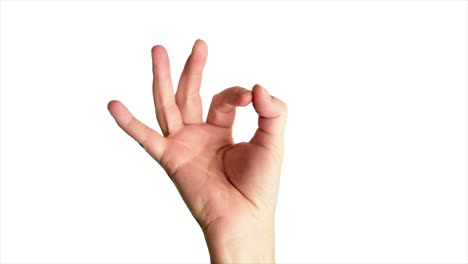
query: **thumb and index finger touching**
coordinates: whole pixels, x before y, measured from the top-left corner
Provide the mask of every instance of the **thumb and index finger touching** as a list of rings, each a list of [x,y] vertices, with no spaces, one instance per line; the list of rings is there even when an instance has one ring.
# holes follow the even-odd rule
[[[247,89],[237,86],[226,89],[213,97],[209,112],[207,118],[207,123],[218,126],[228,128],[232,128],[235,117],[235,108],[241,106],[245,106],[252,103],[255,110],[259,116],[258,123],[258,129],[254,136],[250,142],[256,144],[266,147],[277,144],[281,144],[286,120],[287,108],[285,103],[273,96],[270,96],[266,89],[256,83],[251,91]]]

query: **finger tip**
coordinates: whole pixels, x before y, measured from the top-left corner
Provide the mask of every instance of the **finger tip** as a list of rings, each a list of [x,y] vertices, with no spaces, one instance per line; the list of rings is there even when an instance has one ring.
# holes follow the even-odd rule
[[[257,84],[254,85],[252,89],[252,90],[256,90],[258,92],[262,92],[269,95],[268,91],[261,85],[257,83]]]
[[[239,97],[239,102],[238,100],[239,105],[244,106],[245,106],[252,102],[252,97],[253,99],[252,92],[248,91],[250,92],[247,92],[243,94]]]
[[[262,88],[261,85],[257,84],[255,84],[252,89],[252,91],[258,90]]]
[[[118,102],[120,101],[117,100],[113,100],[109,101],[107,105],[107,109],[110,111],[113,106],[114,105]]]
[[[112,100],[108,102],[107,107],[107,108],[111,115],[115,118],[117,114],[121,111],[120,108],[121,108],[123,104],[118,100]]]
[[[256,98],[261,100],[264,99],[270,99],[272,98],[268,91],[262,86],[259,84],[255,84],[252,89],[252,91],[255,99]]]
[[[151,54],[154,56],[158,56],[165,55],[167,53],[165,47],[161,45],[157,45],[153,46],[151,50]]]
[[[196,53],[201,55],[202,57],[206,57],[208,52],[208,48],[206,42],[200,39],[197,39],[194,44],[192,48],[192,53],[195,53],[196,50]]]
[[[122,109],[126,110],[127,109],[126,107],[121,101],[117,100],[111,100],[110,102],[109,100],[108,106],[107,106],[110,112],[118,112],[122,111]]]
[[[200,38],[197,38],[194,44],[194,46],[197,45],[205,47],[207,46],[206,42]]]

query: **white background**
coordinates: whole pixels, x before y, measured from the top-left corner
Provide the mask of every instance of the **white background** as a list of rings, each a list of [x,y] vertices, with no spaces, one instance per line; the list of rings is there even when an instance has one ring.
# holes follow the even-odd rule
[[[1,1],[1,246],[1,263],[167,263],[208,262],[209,258],[202,232],[190,214],[172,183],[155,161],[116,125],[106,108],[108,100],[119,99],[141,120],[158,130],[152,103],[150,48],[160,43],[168,49],[175,84],[196,37],[205,40],[210,50],[201,92],[206,110],[213,94],[230,86],[239,85],[250,88],[257,82],[289,105],[285,155],[277,213],[276,257],[279,263],[467,263],[467,1],[357,1],[241,2],[83,1]],[[256,127],[256,115],[250,106],[240,110],[235,126],[235,138],[239,141],[248,141]]]

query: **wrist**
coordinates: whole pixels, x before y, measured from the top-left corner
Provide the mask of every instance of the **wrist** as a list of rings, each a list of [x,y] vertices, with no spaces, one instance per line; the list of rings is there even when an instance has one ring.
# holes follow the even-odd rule
[[[247,227],[244,226],[239,229],[230,225],[220,225],[209,227],[204,230],[205,237],[208,247],[210,255],[211,263],[275,263],[275,245],[274,222],[272,219],[271,221],[258,222]]]

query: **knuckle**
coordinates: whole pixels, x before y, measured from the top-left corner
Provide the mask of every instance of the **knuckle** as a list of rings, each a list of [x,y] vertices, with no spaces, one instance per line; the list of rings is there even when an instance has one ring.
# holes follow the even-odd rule
[[[139,142],[142,147],[145,148],[146,148],[147,145],[151,136],[152,130],[152,129],[145,125],[143,127],[143,131],[141,141]]]
[[[123,124],[123,128],[126,129],[128,129],[137,121],[135,117],[133,116],[131,116],[131,117],[128,121]]]
[[[234,86],[225,90],[235,94],[237,93],[241,93],[247,90],[246,88],[239,86]]]
[[[239,86],[235,85],[237,86],[234,86],[230,88],[227,89],[234,89],[232,90],[239,89],[245,89],[243,87]]]
[[[219,101],[221,95],[219,94],[221,93],[218,93],[214,95],[212,99],[212,102],[216,102]]]

